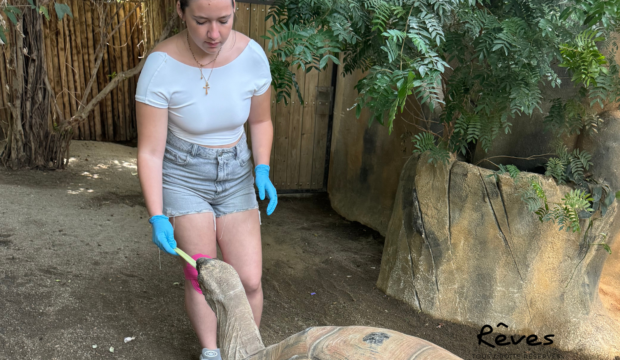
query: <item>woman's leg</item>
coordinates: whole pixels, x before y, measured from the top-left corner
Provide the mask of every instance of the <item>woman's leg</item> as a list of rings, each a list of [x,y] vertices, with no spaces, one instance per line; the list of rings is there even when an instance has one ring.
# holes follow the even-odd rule
[[[247,295],[253,314],[257,326],[259,326],[261,318],[263,306],[263,295],[261,283],[262,271],[262,253],[260,227],[258,209],[255,209],[228,214],[217,218],[217,240],[221,250],[223,258],[222,260],[233,266],[239,275]]]
[[[204,213],[185,215],[172,218],[169,220],[173,223],[175,239],[179,248],[191,256],[200,253],[215,258],[217,257],[216,240],[214,228],[214,219],[212,211]],[[189,318],[190,322],[196,333],[202,348],[216,349],[217,322],[215,313],[210,308],[203,295],[195,290],[190,280],[185,279],[185,308]],[[180,259],[184,267],[186,263],[183,259]]]

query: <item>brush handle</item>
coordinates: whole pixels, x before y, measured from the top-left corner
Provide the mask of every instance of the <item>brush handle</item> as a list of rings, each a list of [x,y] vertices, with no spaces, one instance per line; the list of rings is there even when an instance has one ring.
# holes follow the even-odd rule
[[[178,248],[174,248],[174,252],[175,251],[186,261],[195,268],[196,268],[196,261],[183,251],[177,247]]]

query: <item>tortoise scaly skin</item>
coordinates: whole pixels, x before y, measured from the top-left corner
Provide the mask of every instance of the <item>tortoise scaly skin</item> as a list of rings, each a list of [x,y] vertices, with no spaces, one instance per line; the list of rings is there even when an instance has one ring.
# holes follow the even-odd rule
[[[218,322],[218,337],[223,360],[463,360],[442,348],[428,341],[391,330],[371,327],[356,326],[340,327],[330,326],[309,328],[267,348],[264,347],[242,284],[237,273],[231,265],[216,259],[201,258],[197,260],[200,285],[206,300],[216,314]]]

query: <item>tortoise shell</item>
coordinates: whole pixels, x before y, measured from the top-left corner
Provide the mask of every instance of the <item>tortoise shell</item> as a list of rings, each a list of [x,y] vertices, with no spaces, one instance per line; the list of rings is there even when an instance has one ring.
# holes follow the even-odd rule
[[[263,350],[251,356],[246,360],[402,360],[462,360],[462,359],[442,348],[430,342],[398,332],[386,329],[360,326],[337,327],[333,326],[309,328]]]

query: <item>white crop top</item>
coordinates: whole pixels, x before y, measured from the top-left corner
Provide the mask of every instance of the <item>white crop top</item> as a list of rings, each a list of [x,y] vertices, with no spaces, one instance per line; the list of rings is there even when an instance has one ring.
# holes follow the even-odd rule
[[[243,126],[248,119],[252,96],[263,94],[269,87],[272,81],[268,59],[262,47],[251,38],[245,49],[230,63],[213,69],[209,82],[208,95],[205,95],[205,79],[201,79],[200,69],[183,63],[162,52],[152,52],[148,57],[140,74],[134,100],[159,108],[168,108],[168,129],[175,135],[184,140],[201,145],[224,145],[233,143],[239,139],[244,131]],[[211,69],[203,69],[204,78],[209,76]]]

